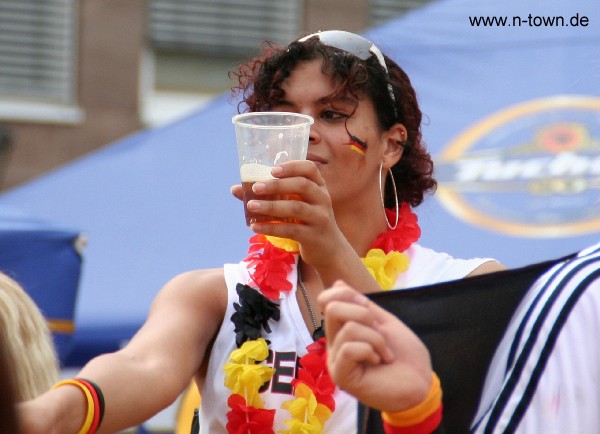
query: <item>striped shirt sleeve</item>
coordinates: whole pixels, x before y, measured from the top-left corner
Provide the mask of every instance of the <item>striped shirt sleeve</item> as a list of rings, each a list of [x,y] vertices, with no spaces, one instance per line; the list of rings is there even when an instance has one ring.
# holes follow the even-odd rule
[[[542,276],[531,288],[516,312],[490,366],[479,408],[471,429],[472,434],[513,433],[597,433],[600,426],[600,243],[582,252],[572,259],[558,264]]]

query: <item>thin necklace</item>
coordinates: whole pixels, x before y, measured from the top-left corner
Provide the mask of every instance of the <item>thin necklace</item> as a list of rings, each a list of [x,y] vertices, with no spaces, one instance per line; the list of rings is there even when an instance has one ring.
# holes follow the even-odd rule
[[[300,287],[308,309],[310,317],[314,327],[314,330],[312,334],[313,340],[317,340],[324,335],[323,321],[321,321],[320,327],[317,323],[313,308],[308,295],[307,291],[303,282],[299,266],[298,266],[297,270],[298,278],[298,282]]]

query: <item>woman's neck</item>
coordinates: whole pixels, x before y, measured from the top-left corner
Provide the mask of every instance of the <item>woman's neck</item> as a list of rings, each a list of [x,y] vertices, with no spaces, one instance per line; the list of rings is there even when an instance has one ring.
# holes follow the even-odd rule
[[[376,206],[364,207],[360,207],[352,206],[347,209],[334,208],[334,214],[336,218],[336,223],[359,257],[364,257],[377,236],[388,229],[383,209],[380,202]]]

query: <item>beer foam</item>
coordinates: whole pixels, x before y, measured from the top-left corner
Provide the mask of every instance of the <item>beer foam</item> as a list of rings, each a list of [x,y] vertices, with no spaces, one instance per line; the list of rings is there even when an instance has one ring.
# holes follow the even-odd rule
[[[240,167],[240,173],[242,182],[253,182],[271,179],[275,178],[270,174],[272,167],[255,163],[248,163],[250,164],[245,164]]]

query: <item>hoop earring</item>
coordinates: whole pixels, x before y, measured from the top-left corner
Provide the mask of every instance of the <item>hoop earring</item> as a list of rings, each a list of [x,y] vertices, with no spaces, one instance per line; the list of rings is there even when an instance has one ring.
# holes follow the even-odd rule
[[[380,166],[379,186],[381,199],[385,218],[389,229],[393,230],[397,228],[399,217],[399,202],[397,190],[395,180],[391,168],[388,171],[392,181],[394,191],[395,201],[395,211],[396,209],[395,218],[395,224],[392,226],[390,223],[385,210],[384,192],[382,186],[382,177],[383,161]]]

